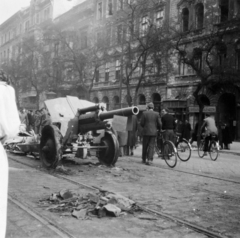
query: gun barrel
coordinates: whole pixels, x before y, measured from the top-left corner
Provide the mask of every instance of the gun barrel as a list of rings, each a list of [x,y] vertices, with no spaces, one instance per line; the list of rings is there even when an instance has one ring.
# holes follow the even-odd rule
[[[96,111],[101,109],[101,104],[95,104],[95,105],[83,108],[82,109],[78,109],[79,114],[83,114],[87,112],[91,112]]]
[[[106,119],[110,119],[114,117],[114,115],[123,116],[137,115],[139,112],[139,108],[135,106],[131,107],[129,107],[115,110],[109,111],[100,112],[99,117],[100,120],[102,121]]]

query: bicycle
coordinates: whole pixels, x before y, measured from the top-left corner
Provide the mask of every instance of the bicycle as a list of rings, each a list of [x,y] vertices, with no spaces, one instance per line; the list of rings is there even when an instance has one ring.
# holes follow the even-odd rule
[[[163,157],[163,158],[168,166],[171,168],[173,168],[176,166],[177,162],[177,151],[175,146],[172,142],[168,140],[164,140],[163,135],[163,133],[158,133],[158,134],[155,146],[155,151],[158,155],[159,157]],[[161,149],[162,147],[162,151]]]
[[[180,160],[184,162],[188,161],[190,159],[191,155],[191,146],[189,142],[185,139],[180,137],[181,134],[177,133],[176,134],[176,141],[175,145],[177,150],[177,155]]]
[[[219,155],[219,146],[217,140],[217,136],[216,134],[212,134],[210,140],[209,151],[208,151],[210,155],[211,160],[216,161]],[[204,157],[204,153],[205,153],[203,150],[205,142],[206,135],[205,137],[204,135],[200,142],[198,146],[198,154],[200,158],[203,158]]]

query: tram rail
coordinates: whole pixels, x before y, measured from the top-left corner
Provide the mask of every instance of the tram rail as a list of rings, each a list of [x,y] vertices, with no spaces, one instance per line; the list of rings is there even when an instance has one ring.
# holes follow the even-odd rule
[[[202,234],[206,235],[207,237],[216,238],[225,238],[228,236],[225,236],[213,230],[209,230],[196,224],[186,221],[185,220],[156,210],[150,209],[143,205],[137,202],[137,206],[144,211],[157,217],[160,217],[169,220],[176,223],[187,227],[190,229]],[[103,190],[100,188],[76,181],[66,176],[54,173],[53,173],[49,175],[51,175],[58,178],[59,179],[65,180],[73,184],[87,188],[91,190],[99,191]],[[37,212],[30,210],[35,214],[40,217],[40,221],[42,218],[44,223],[49,223],[49,225],[55,227],[60,234],[62,234],[66,233],[67,237],[71,238],[75,237],[70,234],[62,229],[58,227],[46,218],[41,217]],[[33,166],[27,163],[14,158],[10,157],[10,159],[16,162],[29,167],[33,168],[42,172],[46,173],[35,166]],[[17,205],[20,203],[12,198],[9,198],[13,200],[10,200],[17,203]],[[230,198],[235,198],[229,195],[224,195]],[[159,166],[154,166],[162,169],[166,169]],[[190,174],[200,176],[200,175],[192,173],[188,173]],[[21,207],[21,203],[19,207],[23,208],[24,210],[24,205]],[[175,172],[176,170],[168,169]],[[228,182],[232,182],[232,181],[226,180]],[[176,171],[178,172],[182,172],[183,171]],[[239,183],[235,181],[233,181],[233,182]],[[219,178],[214,178],[217,179]]]

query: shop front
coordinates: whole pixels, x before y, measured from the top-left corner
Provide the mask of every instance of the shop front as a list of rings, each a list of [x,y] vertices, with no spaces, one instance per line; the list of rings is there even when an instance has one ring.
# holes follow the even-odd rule
[[[176,117],[176,119],[183,121],[187,119],[188,119],[187,108],[187,100],[171,99],[167,100],[162,101],[162,108],[167,108],[170,112],[172,114]]]

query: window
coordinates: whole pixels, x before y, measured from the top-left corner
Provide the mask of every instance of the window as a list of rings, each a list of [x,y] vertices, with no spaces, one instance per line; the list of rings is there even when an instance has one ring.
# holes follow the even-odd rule
[[[235,16],[239,17],[240,13],[240,1],[239,0],[235,0],[234,4],[235,2],[234,7],[234,16]]]
[[[227,56],[227,48],[225,44],[223,43],[219,43],[217,46],[218,62],[219,66],[224,66]]]
[[[118,25],[117,28],[117,42],[118,44],[122,43],[123,35],[123,26],[122,25]]]
[[[112,43],[112,27],[110,26],[108,27],[107,28],[107,33],[106,31],[107,36],[107,40],[106,38],[107,41],[107,44],[110,46]]]
[[[108,0],[107,13],[108,16],[112,16],[113,14],[113,2],[112,1],[114,0]]]
[[[108,82],[109,80],[109,63],[106,63],[105,68],[105,82]]]
[[[47,20],[49,17],[50,13],[50,9],[48,8],[44,10],[44,17],[43,15],[44,20]]]
[[[99,2],[97,6],[97,19],[99,19],[97,20],[102,19],[103,15],[102,16],[103,11],[102,6],[102,2]]]
[[[161,72],[162,68],[162,61],[160,57],[156,57],[155,62],[154,69],[154,73],[158,74],[158,76]]]
[[[54,45],[54,56],[57,57],[59,53],[59,42],[56,42]]]
[[[156,14],[156,25],[157,27],[161,27],[163,24],[164,15],[164,11],[165,10],[161,9],[157,11]]]
[[[196,29],[201,29],[203,28],[204,12],[204,7],[202,3],[198,3],[195,8],[196,16]]]
[[[25,31],[26,33],[29,29],[29,20],[25,22]]]
[[[37,13],[36,16],[36,24],[39,24],[39,13]]]
[[[194,74],[192,67],[184,62],[184,59],[180,58],[179,61],[179,75],[190,75]]]
[[[97,32],[97,46],[100,47],[102,43],[102,33],[101,32]]]
[[[182,11],[182,28],[183,32],[187,32],[189,29],[189,12],[188,8],[184,8]]]
[[[240,44],[238,44],[236,50],[236,69],[239,70],[240,70]]]
[[[86,49],[87,48],[87,44],[88,38],[87,37],[87,33],[88,32],[84,31],[80,33],[81,35],[80,34],[80,39],[81,49]]]
[[[146,31],[148,28],[148,16],[144,16],[143,18],[142,16],[142,21],[141,25],[142,31],[141,31],[143,36],[144,34],[145,36]]]
[[[220,9],[220,22],[226,22],[228,20],[229,10],[229,0],[220,0],[220,7],[219,5]]]
[[[115,76],[116,80],[120,80],[120,61],[118,60],[116,60],[116,69]]]
[[[202,69],[202,50],[198,48],[195,48],[193,52],[194,56],[194,63],[197,69],[200,69],[198,70]]]
[[[99,73],[99,67],[96,67],[95,72],[95,82],[98,83],[99,81],[100,76]]]
[[[117,0],[117,10],[122,10],[123,8],[123,0]]]

